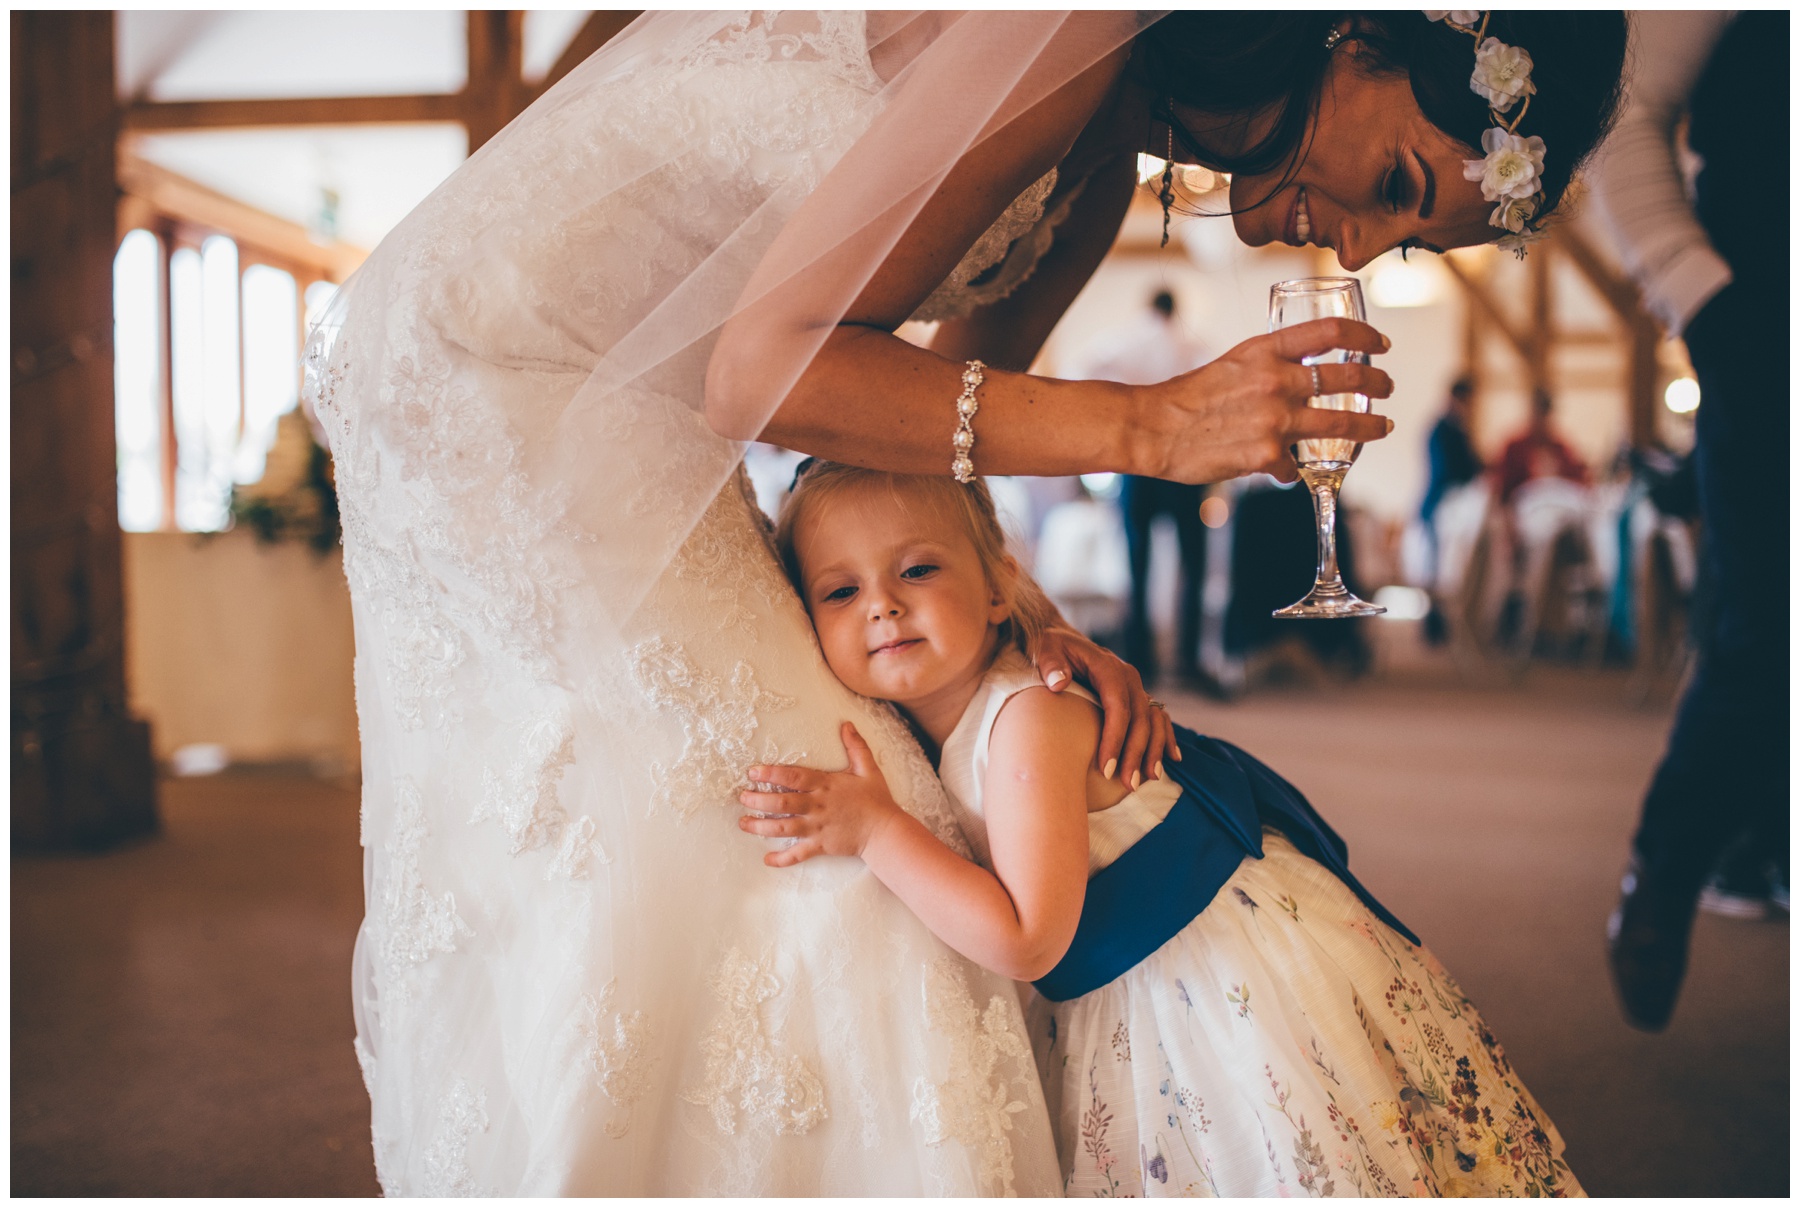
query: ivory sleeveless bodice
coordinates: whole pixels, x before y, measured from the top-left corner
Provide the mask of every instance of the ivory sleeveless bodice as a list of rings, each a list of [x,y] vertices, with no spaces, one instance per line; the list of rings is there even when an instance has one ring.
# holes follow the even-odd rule
[[[1015,694],[1043,683],[1037,671],[1023,656],[1009,650],[996,660],[950,736],[945,740],[939,762],[939,775],[964,834],[980,863],[992,868],[983,801],[983,786],[992,731],[1003,707]],[[1164,819],[1182,792],[1171,780],[1151,780],[1111,807],[1089,813],[1089,876],[1110,864]],[[1094,702],[1093,695],[1076,683],[1063,690]]]

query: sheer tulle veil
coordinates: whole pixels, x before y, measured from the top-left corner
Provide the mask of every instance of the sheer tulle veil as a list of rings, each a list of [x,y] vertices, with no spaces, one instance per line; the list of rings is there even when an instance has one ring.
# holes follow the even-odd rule
[[[830,996],[763,992],[867,977],[864,948],[926,949],[873,904],[884,892],[849,861],[810,861],[772,898],[758,848],[730,825],[733,760],[790,757],[756,720],[785,699],[737,672],[695,671],[658,633],[657,608],[714,606],[721,632],[744,619],[715,585],[737,575],[768,596],[786,589],[759,569],[720,564],[687,578],[714,547],[695,536],[763,424],[951,166],[1007,122],[1137,34],[1151,14],[1038,12],[677,14],[645,15],[482,148],[393,232],[341,292],[308,344],[308,392],[335,453],[357,630],[368,913],[356,955],[357,1048],[372,1095],[378,1167],[390,1192],[1056,1190],[1010,1148],[1040,1123],[1042,1101],[1017,1088],[986,1107],[944,1089],[1020,1056],[976,993],[968,1027],[925,1029],[916,987],[895,981],[890,1019],[837,1018]],[[790,1023],[801,1016],[843,1089],[829,1100],[771,1036],[776,1001]],[[751,369],[708,374],[723,331],[759,347]],[[917,1067],[921,1082],[896,1096],[880,1073]],[[800,928],[826,929],[812,948],[771,941]],[[923,812],[942,795],[920,782],[908,807]],[[859,917],[889,934],[851,934]]]

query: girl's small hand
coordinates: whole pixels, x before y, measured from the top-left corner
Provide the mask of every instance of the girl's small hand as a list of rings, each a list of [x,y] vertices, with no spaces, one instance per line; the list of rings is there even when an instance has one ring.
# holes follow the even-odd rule
[[[1127,783],[1158,778],[1157,767],[1165,755],[1178,761],[1181,757],[1169,715],[1148,696],[1138,670],[1073,630],[1057,627],[1044,631],[1031,654],[1048,690],[1062,692],[1073,675],[1084,681],[1099,699],[1105,715],[1095,765],[1105,775]]]
[[[767,837],[798,839],[791,847],[764,855],[765,865],[784,868],[821,854],[861,857],[869,842],[886,824],[904,813],[894,801],[871,750],[852,724],[845,721],[840,732],[850,763],[844,772],[829,772],[787,765],[765,765],[749,767],[746,774],[751,781],[779,786],[784,792],[743,791],[739,801],[749,810],[788,817],[742,816],[738,824],[743,831]]]

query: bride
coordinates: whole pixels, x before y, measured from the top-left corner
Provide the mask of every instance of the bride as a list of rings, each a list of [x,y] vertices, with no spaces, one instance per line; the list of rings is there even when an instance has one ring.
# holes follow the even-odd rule
[[[1600,139],[1616,102],[1625,30],[1618,14],[1177,13],[656,14],[643,17],[479,152],[386,240],[343,294],[309,350],[309,388],[335,455],[356,628],[367,912],[355,958],[356,1049],[372,1099],[377,1173],[389,1194],[1056,1194],[1058,1165],[1013,986],[948,951],[855,861],[820,859],[775,876],[735,824],[742,769],[755,762],[834,763],[843,719],[869,737],[900,801],[953,845],[961,842],[932,769],[898,718],[837,684],[776,561],[740,468],[741,442],[756,436],[816,455],[895,471],[943,473],[966,451],[983,474],[1060,474],[1110,469],[1203,483],[1258,470],[1294,477],[1285,449],[1299,436],[1382,437],[1387,420],[1304,407],[1316,384],[1298,358],[1321,348],[1385,349],[1373,328],[1338,322],[1249,340],[1201,370],[1151,388],[1040,380],[1023,371],[1115,237],[1142,152],[1231,172],[1231,217],[1244,241],[1328,246],[1352,270],[1394,246],[1434,250],[1529,234],[1556,210],[1575,168]],[[1124,668],[1065,632],[1035,652],[1053,688],[1074,671],[1106,692],[1108,775],[1153,770],[1169,730]],[[1388,376],[1368,366],[1323,367],[1325,390],[1388,395]],[[977,358],[973,446],[952,443],[967,360]],[[891,334],[908,317],[939,321],[929,350]],[[1484,32],[1529,52],[1528,61],[1481,59]],[[1513,123],[1512,144],[1485,146],[1496,119]]]

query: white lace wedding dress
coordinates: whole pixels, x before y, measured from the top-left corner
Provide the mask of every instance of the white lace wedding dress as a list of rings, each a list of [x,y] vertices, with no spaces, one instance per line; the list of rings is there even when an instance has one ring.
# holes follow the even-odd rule
[[[356,956],[357,1052],[371,1096],[377,1172],[388,1194],[1056,1194],[1059,1169],[1014,986],[948,951],[856,861],[824,858],[784,872],[763,867],[764,845],[735,828],[743,769],[755,760],[837,764],[842,719],[868,735],[900,801],[954,846],[963,844],[932,770],[894,713],[850,694],[828,672],[736,463],[739,448],[713,434],[698,409],[709,340],[604,391],[589,378],[596,362],[761,202],[812,163],[796,150],[854,138],[871,120],[877,91],[859,16],[822,16],[787,41],[748,17],[700,37],[671,39],[594,86],[424,204],[379,250],[309,363],[310,397],[330,433],[355,615],[367,908]],[[940,315],[977,296],[972,281],[1040,220],[1048,183],[1021,198],[933,300]],[[613,173],[607,188],[548,228],[531,218],[535,195],[578,169],[584,146]],[[685,487],[727,481],[693,525]],[[1016,284],[1042,246],[1003,271]],[[577,396],[588,398],[578,430],[565,421]]]

